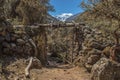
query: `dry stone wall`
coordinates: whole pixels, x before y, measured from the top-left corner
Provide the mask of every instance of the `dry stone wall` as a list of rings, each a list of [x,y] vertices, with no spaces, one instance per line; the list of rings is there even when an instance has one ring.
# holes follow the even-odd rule
[[[83,48],[80,52],[80,58],[81,56],[80,61],[80,65],[84,66],[90,73],[91,71],[91,70],[94,64],[102,58],[104,54],[103,53],[104,49],[107,47],[111,47],[114,43],[112,39],[109,37],[112,35],[105,35],[102,31],[97,29],[93,29],[87,26],[86,26],[84,30],[84,34],[85,38],[82,46]],[[107,54],[109,54],[108,52]],[[105,56],[106,58],[106,55]]]
[[[1,26],[0,31],[0,45],[1,43],[0,48],[0,54],[11,55],[16,55],[16,54],[21,56],[30,55],[34,55],[34,47],[29,40],[30,38],[29,34],[28,36],[27,33],[25,31],[23,26],[16,25],[18,26],[15,26],[11,29],[10,27],[11,30],[8,29],[10,28],[3,28],[5,27],[2,28]]]

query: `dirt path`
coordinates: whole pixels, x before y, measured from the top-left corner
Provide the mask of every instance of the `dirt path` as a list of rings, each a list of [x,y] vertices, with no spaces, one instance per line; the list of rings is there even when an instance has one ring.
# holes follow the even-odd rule
[[[56,67],[52,67],[44,68],[41,70],[34,70],[36,69],[31,70],[31,76],[33,76],[33,80],[89,80],[89,76],[90,76],[85,70],[84,68],[74,67],[72,68],[68,66],[70,65],[63,65]]]
[[[40,69],[31,69],[30,72],[30,78],[28,78],[26,79],[24,71],[26,66],[26,62],[25,60],[27,59],[21,59],[13,60],[13,59],[9,58],[5,58],[5,62],[6,60],[4,67],[5,71],[4,69],[4,74],[2,75],[0,75],[0,80],[91,80],[89,79],[90,75],[91,74],[87,73],[85,69],[80,67],[73,67],[67,64],[67,65],[60,63],[56,63],[55,59],[54,61],[50,61],[48,67]],[[12,62],[9,61],[12,60],[14,61],[10,61]],[[20,79],[17,79],[18,78]]]

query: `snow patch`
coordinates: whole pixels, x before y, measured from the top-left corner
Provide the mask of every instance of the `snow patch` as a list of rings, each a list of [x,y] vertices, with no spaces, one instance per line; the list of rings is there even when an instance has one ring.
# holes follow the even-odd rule
[[[62,14],[55,16],[55,17],[61,21],[66,21],[66,19],[74,15],[71,13],[62,13]]]

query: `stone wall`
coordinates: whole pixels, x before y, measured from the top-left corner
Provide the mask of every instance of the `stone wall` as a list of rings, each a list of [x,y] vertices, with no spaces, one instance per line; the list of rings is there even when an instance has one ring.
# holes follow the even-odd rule
[[[19,30],[23,28],[20,28],[22,27],[16,26],[18,28],[11,28],[13,27],[9,28],[1,27],[0,30],[1,28],[0,33],[0,45],[1,43],[0,48],[0,54],[11,55],[17,55],[15,54],[22,56],[29,55],[33,55],[34,54],[34,50],[33,46],[30,42],[29,39],[31,38],[25,33],[26,32]]]

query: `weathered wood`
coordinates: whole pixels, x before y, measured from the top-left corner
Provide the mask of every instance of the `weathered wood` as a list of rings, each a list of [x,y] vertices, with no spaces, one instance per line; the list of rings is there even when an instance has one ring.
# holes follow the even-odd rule
[[[13,28],[16,34],[17,33],[26,33],[25,28],[30,28],[32,32],[32,29],[38,29],[43,27],[46,28],[46,27],[49,28],[54,27],[55,28],[59,28],[64,27],[62,28],[67,27],[77,27],[81,26],[81,27],[86,25],[83,23],[60,23],[54,24],[50,23],[52,24],[43,24],[29,25],[25,26],[27,25],[14,25]]]
[[[33,57],[31,57],[29,63],[25,69],[25,76],[28,77],[29,77],[30,73],[30,69],[32,65],[33,59]]]
[[[61,23],[57,24],[39,24],[39,27],[74,27],[82,25],[85,25],[82,23],[67,23],[59,24]]]
[[[81,25],[85,26],[84,25],[86,24],[82,23],[62,23],[54,24],[50,23],[52,24],[39,24],[30,26],[28,27],[33,28],[46,27],[57,27],[55,28],[64,27],[77,27]]]
[[[38,54],[38,52],[37,47],[35,43],[32,39],[29,39],[29,41],[32,45],[34,47],[35,55],[36,57]]]

